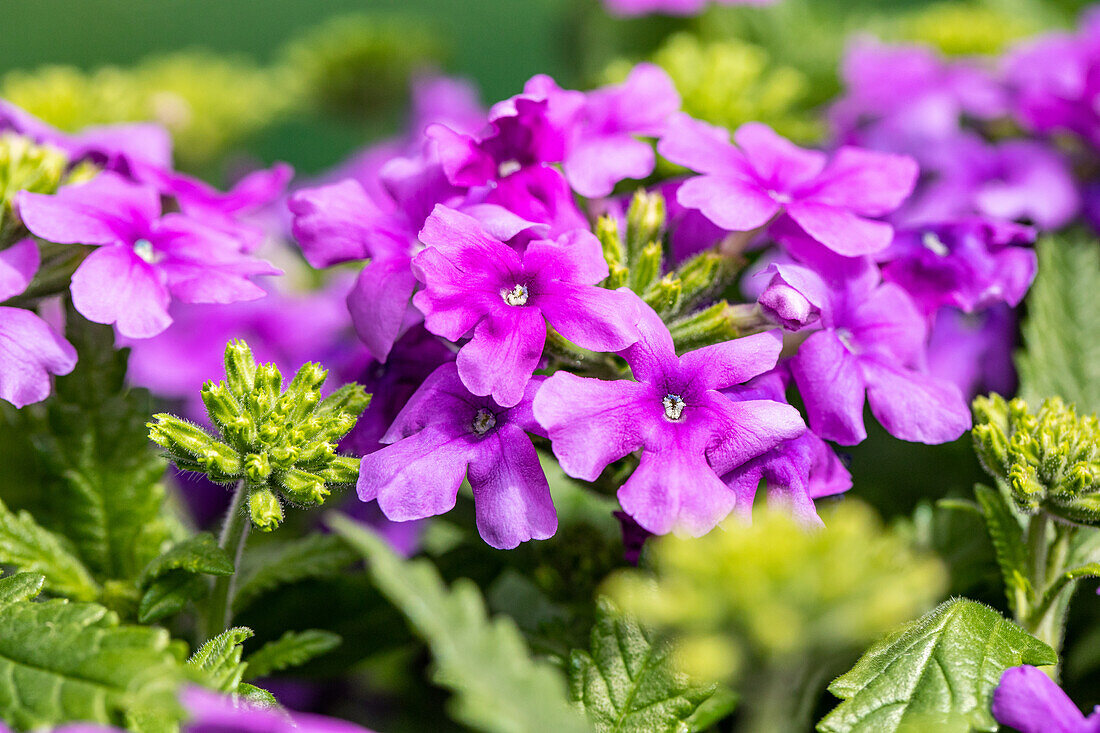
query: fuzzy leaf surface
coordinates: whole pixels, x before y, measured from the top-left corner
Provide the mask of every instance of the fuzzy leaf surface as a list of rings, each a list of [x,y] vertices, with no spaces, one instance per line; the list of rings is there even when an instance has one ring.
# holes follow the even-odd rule
[[[45,590],[51,594],[81,601],[95,600],[99,593],[99,587],[83,563],[66,548],[61,538],[39,525],[27,511],[13,512],[0,500],[0,565],[8,565],[22,571],[42,574],[45,579]]]
[[[591,652],[573,650],[569,664],[571,696],[584,710],[599,733],[642,733],[650,731],[688,732],[694,729],[687,722],[701,704],[714,693],[716,686],[694,687],[686,676],[674,669],[669,644],[654,643],[643,629],[604,596],[598,599],[597,619],[591,635]]]
[[[236,593],[232,601],[234,611],[238,612],[246,608],[262,595],[278,587],[311,578],[322,578],[333,577],[360,558],[343,539],[333,535],[313,534],[303,538],[287,542],[274,543],[268,547],[262,546],[248,553],[241,569]]]
[[[448,588],[434,566],[427,560],[402,561],[381,539],[348,517],[336,515],[329,518],[329,525],[367,559],[371,576],[379,589],[406,617],[411,627],[428,643],[434,658],[433,680],[454,692],[451,712],[458,721],[474,729],[491,733],[524,733],[541,730],[563,733],[580,733],[591,730],[579,711],[570,705],[566,683],[560,672],[548,663],[533,659],[516,625],[507,616],[489,619],[482,596],[474,583],[461,579]]]
[[[254,635],[253,631],[246,627],[235,627],[226,630],[204,643],[187,661],[187,665],[204,673],[213,688],[226,693],[234,692],[242,680],[247,664],[242,662],[242,644]]]
[[[216,539],[210,533],[204,532],[172,545],[170,549],[152,560],[143,571],[139,583],[143,587],[170,571],[178,570],[193,574],[202,574],[218,576],[226,576],[234,573],[234,564],[228,553],[219,546]]]
[[[1068,403],[1076,404],[1079,415],[1100,412],[1100,246],[1093,237],[1077,233],[1043,239],[1037,246],[1039,261],[1038,274],[1026,300],[1028,316],[1022,327],[1024,349],[1016,358],[1021,382],[1020,395],[1036,407],[1046,397],[1060,396]]]
[[[974,489],[976,499],[981,509],[1002,576],[1009,605],[1015,611],[1019,603],[1021,594],[1028,595],[1031,591],[1028,579],[1028,560],[1023,528],[1007,498],[997,489],[977,484]]]
[[[998,726],[990,711],[991,696],[1005,669],[1023,664],[1048,665],[1058,661],[1053,648],[1029,635],[989,607],[971,600],[958,598],[947,601],[915,621],[900,628],[872,646],[850,671],[833,681],[828,690],[844,700],[817,725],[821,733],[846,733],[850,731],[885,733],[901,730],[996,731]]]
[[[288,631],[280,638],[266,644],[246,659],[248,667],[244,678],[249,680],[266,676],[272,673],[299,666],[336,648],[343,641],[338,634],[318,629],[308,629],[303,631]]]

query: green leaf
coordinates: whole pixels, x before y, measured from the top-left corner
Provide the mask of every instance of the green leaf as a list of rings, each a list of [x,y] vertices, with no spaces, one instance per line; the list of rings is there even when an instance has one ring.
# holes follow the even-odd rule
[[[165,508],[165,490],[160,481],[166,465],[148,442],[145,422],[151,411],[148,392],[128,389],[124,382],[128,350],[115,351],[112,328],[90,323],[70,309],[67,315],[67,336],[77,349],[80,360],[71,374],[56,379],[55,394],[41,407],[20,411],[41,462],[44,506],[33,514],[41,525],[70,540],[78,556],[97,579],[134,579],[173,537],[173,523]]]
[[[915,621],[900,628],[872,646],[850,671],[833,681],[828,690],[843,700],[817,727],[823,733],[862,731],[881,733],[909,729],[918,723],[926,730],[949,731],[995,731],[998,727],[990,712],[991,695],[1005,669],[1023,664],[1048,665],[1058,661],[1053,648],[1027,634],[988,606],[966,599],[951,599]]]
[[[1042,597],[1033,612],[1037,618],[1047,610],[1054,602],[1059,594],[1070,584],[1079,579],[1089,577],[1100,577],[1100,563],[1091,563],[1067,570],[1053,580],[1044,592]]]
[[[633,620],[624,614],[606,596],[597,600],[597,619],[591,635],[591,653],[578,650],[572,652],[569,663],[571,695],[574,701],[580,704],[598,731],[605,733],[660,731],[691,731],[686,721],[715,691],[716,685],[703,687],[692,685],[688,678],[673,668],[670,645],[663,643],[654,644],[648,634]]]
[[[263,708],[280,708],[278,701],[272,693],[262,688],[246,683],[241,683],[237,688],[235,692],[237,698],[253,706]]]
[[[45,579],[45,589],[51,594],[85,601],[97,599],[99,589],[86,567],[67,550],[58,536],[40,526],[28,512],[13,513],[0,500],[0,565],[10,565],[21,571],[40,573]]]
[[[242,611],[262,595],[278,587],[307,579],[333,577],[358,559],[358,555],[341,539],[333,535],[314,534],[301,539],[258,547],[246,554],[238,580],[237,590],[232,602],[234,613]]]
[[[241,661],[243,643],[254,635],[253,631],[246,627],[235,627],[226,630],[206,642],[187,660],[187,665],[204,673],[212,688],[228,693],[236,691],[243,678],[247,664]]]
[[[1006,595],[1011,608],[1014,612],[1025,603],[1031,590],[1028,574],[1028,559],[1023,527],[1008,499],[1001,491],[979,484],[974,489],[976,498],[980,506],[1002,575]]]
[[[17,729],[48,727],[75,720],[134,727],[149,731],[171,730],[179,715],[175,701],[175,691],[184,677],[184,668],[165,629],[119,625],[118,616],[100,605],[54,600],[43,602],[30,601],[43,577],[23,573],[0,581],[0,718]]]
[[[1092,236],[1078,233],[1064,236],[1044,238],[1037,246],[1039,261],[1038,274],[1026,301],[1028,317],[1022,328],[1025,349],[1016,357],[1021,381],[1020,395],[1034,406],[1040,404],[1043,398],[1061,396],[1066,402],[1076,404],[1080,414],[1100,412],[1100,246]]]
[[[433,680],[456,693],[451,702],[454,717],[467,726],[491,733],[524,733],[537,730],[574,733],[590,730],[580,713],[570,706],[565,681],[559,671],[550,665],[532,658],[516,625],[506,617],[488,618],[483,600],[475,584],[462,578],[448,589],[429,560],[402,561],[380,538],[349,518],[337,514],[329,519],[329,525],[366,558],[376,586],[405,614],[411,627],[430,645],[434,660]]]
[[[154,623],[179,613],[189,601],[200,599],[209,592],[209,586],[206,580],[200,576],[183,571],[171,571],[150,583],[139,603],[137,617],[141,623]]]
[[[234,571],[233,561],[225,551],[218,544],[216,539],[209,533],[204,532],[177,543],[168,550],[151,561],[142,572],[138,586],[145,587],[154,580],[173,570],[181,570],[187,573],[220,576],[232,575]]]
[[[248,669],[245,678],[250,680],[301,665],[336,648],[343,641],[338,634],[318,629],[309,629],[304,631],[288,631],[279,639],[266,644],[247,658]]]

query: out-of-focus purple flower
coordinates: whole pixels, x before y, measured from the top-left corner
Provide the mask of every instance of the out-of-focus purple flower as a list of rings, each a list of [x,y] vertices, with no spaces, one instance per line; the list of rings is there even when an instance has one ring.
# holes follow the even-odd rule
[[[624,561],[636,567],[646,540],[653,535],[642,527],[629,515],[622,511],[616,511],[612,514],[619,521],[620,525],[624,549]]]
[[[368,729],[340,719],[312,714],[290,712],[283,709],[264,708],[238,701],[229,696],[196,687],[188,687],[181,692],[180,699],[189,717],[182,729],[187,733],[371,733]]]
[[[1086,718],[1064,691],[1047,675],[1036,667],[1024,665],[1005,670],[993,695],[992,712],[995,718],[1000,724],[1011,727],[1025,733],[1100,733],[1100,705]]]
[[[1035,251],[1019,246],[1034,242],[1035,234],[1032,228],[995,220],[976,218],[898,231],[891,246],[879,255],[884,280],[898,284],[906,290],[923,313],[930,317],[941,307],[950,306],[969,313],[1002,302],[1014,306],[1020,302],[1033,281],[1037,266]]]
[[[439,205],[427,220],[420,237],[427,248],[415,257],[413,267],[425,286],[414,298],[414,303],[424,315],[427,330],[455,342],[472,332],[474,337],[460,349],[456,363],[463,382],[475,395],[490,395],[503,407],[515,406],[523,397],[525,385],[542,357],[547,322],[568,339],[581,347],[601,351],[618,351],[637,340],[638,301],[624,292],[595,287],[609,272],[598,240],[588,230],[577,230],[554,241],[532,241],[523,255],[488,234],[476,219]]]
[[[778,0],[604,0],[604,4],[611,13],[620,16],[634,16],[658,13],[668,15],[694,15],[700,13],[711,1],[721,5],[737,5],[762,6],[774,4]]]
[[[926,147],[926,169],[931,176],[919,186],[916,194],[893,219],[896,225],[911,226],[979,215],[1006,220],[1029,222],[1044,230],[1058,229],[1068,223],[1080,210],[1080,194],[1069,164],[1063,155],[1051,146],[1035,140],[1012,140],[997,144],[987,143],[975,134],[965,133]]]
[[[863,420],[865,395],[875,416],[891,435],[906,440],[934,444],[956,439],[971,426],[970,412],[957,386],[926,373],[927,322],[906,292],[895,283],[880,283],[873,265],[866,263],[868,276],[831,280],[829,306],[822,310],[821,329],[808,337],[790,362],[792,373],[805,404],[811,428],[819,437],[845,445],[860,443],[866,436]]]
[[[0,306],[0,397],[17,407],[44,400],[51,391],[50,374],[62,375],[70,373],[78,360],[73,346],[33,311],[16,307]],[[23,292],[32,280],[39,267],[39,253],[35,241],[27,238],[0,252],[0,303]]]
[[[735,511],[745,519],[749,519],[761,480],[765,481],[768,504],[782,506],[807,525],[821,525],[813,500],[842,493],[852,487],[851,475],[830,447],[814,433],[807,431],[800,436],[782,443],[772,450],[749,461],[723,477],[723,481],[737,496]],[[743,385],[722,390],[729,398],[740,401],[765,399],[784,403],[788,378],[784,369],[779,368],[760,376]]]
[[[855,40],[847,50],[842,64],[841,75],[845,84],[845,94],[831,109],[830,116],[839,139],[844,143],[911,155],[925,167],[925,154],[929,146],[958,134],[964,118],[987,120],[1003,116],[1008,109],[1005,91],[989,71],[969,60],[946,60],[929,47],[884,44],[873,38],[863,37]]]
[[[634,136],[661,136],[670,115],[679,107],[680,98],[668,74],[653,64],[638,64],[623,83],[585,93],[561,89],[551,78],[540,74],[527,82],[523,93],[495,105],[490,112],[488,130],[477,136],[466,135],[439,124],[428,129],[451,183],[463,186],[478,186],[503,179],[523,169],[561,162],[569,185],[584,197],[608,196],[617,182],[629,178],[643,178],[653,170],[655,159],[651,146]]]
[[[735,231],[751,231],[766,225],[783,212],[813,238],[833,251],[848,257],[878,252],[888,245],[893,234],[890,224],[868,218],[882,216],[896,210],[912,190],[918,173],[916,163],[909,157],[851,147],[841,147],[830,159],[822,152],[798,148],[761,123],[748,123],[735,132],[736,147],[728,141],[727,131],[680,114],[674,116],[657,149],[667,159],[702,173],[681,183],[676,199],[684,206],[698,209],[718,226]]]
[[[1016,339],[1015,316],[1010,306],[1000,304],[979,313],[970,314],[951,308],[941,308],[934,317],[928,343],[928,372],[935,377],[955,384],[968,400],[979,394],[995,392],[1008,396],[1015,393],[1016,375],[1012,358]]]
[[[166,168],[171,167],[172,147],[171,137],[163,127],[150,123],[134,123],[87,127],[75,134],[66,134],[40,120],[10,102],[0,99],[0,130],[9,130],[27,137],[39,144],[49,144],[65,152],[72,161],[89,160],[108,169],[127,173],[131,163],[136,162]]]
[[[1095,103],[1100,92],[1100,12],[1093,10],[1084,15],[1081,29],[1076,34],[1055,33],[1022,43],[1009,54],[1005,63],[1005,71],[1015,113],[1024,125],[1035,132],[1046,133],[1069,131],[1077,134],[1094,147],[1100,148],[1100,110]]]
[[[660,535],[676,529],[698,536],[709,531],[734,508],[736,496],[718,477],[800,434],[806,429],[796,409],[770,400],[731,401],[717,390],[741,383],[775,366],[781,349],[779,331],[750,336],[698,349],[677,357],[670,334],[656,312],[642,304],[641,340],[621,353],[630,365],[635,380],[602,381],[560,371],[548,378],[534,400],[534,415],[549,434],[554,452],[566,475],[593,482],[607,465],[638,449],[642,451],[639,466],[617,493],[622,507],[642,528]]]
[[[454,507],[461,481],[467,477],[473,491],[478,532],[489,545],[501,549],[510,549],[529,539],[546,539],[556,532],[557,518],[547,483],[528,433],[545,434],[531,415],[531,400],[541,384],[541,377],[529,381],[523,398],[511,407],[503,407],[490,398],[472,395],[460,380],[457,365],[447,363],[436,370],[414,394],[381,441],[389,445],[362,458],[357,491],[362,501],[375,501],[390,520],[405,521],[443,514]]]
[[[23,222],[33,234],[57,243],[94,245],[98,247],[80,264],[72,278],[71,291],[75,308],[90,321],[115,325],[121,335],[138,339],[157,335],[172,322],[167,309],[172,297],[191,303],[229,303],[262,298],[266,293],[248,279],[253,276],[281,274],[279,270],[265,262],[242,254],[239,240],[180,212],[161,215],[160,193],[153,187],[130,183],[111,172],[102,173],[86,183],[61,187],[55,195],[20,193],[16,202]]]

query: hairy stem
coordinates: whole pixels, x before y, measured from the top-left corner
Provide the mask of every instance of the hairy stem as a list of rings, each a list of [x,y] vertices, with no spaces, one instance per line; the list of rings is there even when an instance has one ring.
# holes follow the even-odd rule
[[[245,507],[246,498],[248,493],[246,481],[240,480],[236,486],[230,506],[224,519],[219,542],[220,547],[232,558],[235,570],[233,574],[216,578],[206,606],[205,629],[205,638],[209,638],[228,628],[231,620],[231,598],[250,523]]]

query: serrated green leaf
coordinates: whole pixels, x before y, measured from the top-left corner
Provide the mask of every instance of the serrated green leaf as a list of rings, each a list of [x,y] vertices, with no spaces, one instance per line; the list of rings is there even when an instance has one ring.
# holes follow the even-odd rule
[[[145,423],[151,411],[148,392],[129,389],[124,380],[128,350],[113,351],[114,335],[110,327],[91,324],[70,308],[66,335],[78,350],[79,362],[71,374],[56,378],[54,395],[40,407],[21,411],[43,470],[43,507],[34,514],[40,524],[69,540],[78,556],[97,579],[134,579],[173,537],[173,525],[165,509],[165,490],[160,481],[166,465],[149,444]]]
[[[996,731],[997,725],[990,712],[990,698],[1005,669],[1023,664],[1048,665],[1058,661],[1053,648],[1029,635],[988,606],[966,599],[952,599],[873,645],[850,671],[833,681],[828,690],[843,700],[817,727],[823,733],[845,733],[851,731],[886,733],[899,730]],[[917,723],[925,728],[912,728]]]
[[[84,601],[93,600],[99,595],[99,588],[83,563],[67,550],[58,536],[40,526],[27,511],[14,513],[0,500],[0,565],[9,565],[21,571],[40,573],[45,579],[45,590],[51,594]]]
[[[1079,579],[1087,577],[1100,577],[1100,563],[1089,563],[1089,564],[1073,568],[1064,572],[1052,581],[1043,594],[1033,613],[1037,616],[1045,612],[1055,601],[1058,595],[1069,585]]]
[[[980,484],[975,486],[975,495],[981,509],[1005,586],[1005,592],[1011,609],[1015,612],[1027,598],[1026,594],[1030,593],[1030,584],[1027,580],[1028,574],[1028,559],[1023,527],[1005,494],[995,489]]]
[[[428,560],[403,561],[379,538],[350,518],[333,515],[328,524],[366,558],[375,584],[406,616],[411,627],[430,645],[434,660],[433,680],[453,691],[452,714],[459,721],[475,729],[495,733],[525,733],[538,730],[575,733],[591,730],[579,712],[569,704],[565,680],[556,668],[532,658],[518,629],[508,617],[488,618],[483,599],[474,583],[461,579],[448,588]]]
[[[237,688],[235,693],[237,698],[254,707],[267,708],[280,708],[278,701],[272,693],[262,688],[246,683],[241,683]]]
[[[1062,236],[1045,238],[1037,244],[1039,261],[1038,274],[1026,301],[1028,317],[1022,327],[1024,350],[1016,357],[1021,383],[1020,395],[1034,406],[1040,404],[1043,398],[1061,396],[1066,402],[1075,404],[1082,415],[1100,411],[1100,245],[1093,236],[1078,233]]]
[[[0,579],[0,606],[35,598],[42,590],[45,580],[44,575],[22,572]]]
[[[189,601],[198,600],[208,593],[209,587],[205,579],[200,576],[182,571],[172,571],[152,581],[141,598],[138,609],[137,618],[142,623],[154,623],[179,613]]]
[[[118,615],[97,604],[53,600],[37,603],[28,599],[33,584],[41,582],[41,577],[23,574],[0,580],[0,597],[7,600],[0,608],[0,718],[16,729],[47,727],[78,720],[114,725],[138,725],[145,731],[170,730],[180,717],[175,702],[176,689],[184,678],[183,666],[165,629],[119,625]]]
[[[692,730],[686,722],[699,706],[715,692],[716,684],[704,687],[692,685],[689,679],[672,666],[670,645],[663,643],[654,644],[647,633],[633,620],[624,614],[606,596],[597,600],[597,619],[591,635],[591,652],[573,650],[569,663],[571,697],[582,707],[597,730],[606,733]]]
[[[241,645],[255,633],[247,627],[235,627],[226,630],[204,643],[187,661],[187,665],[204,673],[211,687],[225,693],[235,692],[243,678],[247,664],[241,661],[243,649]]]
[[[249,680],[301,665],[336,648],[343,641],[338,634],[318,629],[308,629],[303,631],[288,631],[279,639],[266,644],[246,659],[248,666],[245,678]]]
[[[180,570],[188,573],[221,576],[233,575],[234,569],[233,559],[218,545],[217,540],[209,533],[203,532],[173,545],[170,549],[153,559],[144,569],[139,580],[139,586],[147,587],[150,582],[173,570]]]
[[[294,541],[273,543],[269,546],[262,546],[250,551],[246,556],[237,581],[237,589],[232,602],[234,613],[242,611],[262,595],[280,586],[311,578],[332,577],[358,560],[358,555],[341,539],[333,535],[314,534]]]

